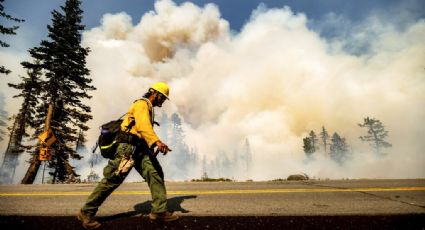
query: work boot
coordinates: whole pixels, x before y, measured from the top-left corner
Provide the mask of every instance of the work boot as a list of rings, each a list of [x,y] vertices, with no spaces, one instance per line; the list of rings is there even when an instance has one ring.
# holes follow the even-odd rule
[[[166,222],[174,221],[180,218],[175,214],[171,213],[167,211],[166,212],[160,213],[152,213],[152,211],[149,215],[149,219],[153,221],[158,220]]]
[[[95,220],[91,217],[87,215],[80,211],[79,212],[77,215],[78,221],[79,219],[82,223],[82,226],[86,229],[95,229],[99,227],[100,227],[101,224],[97,221]]]

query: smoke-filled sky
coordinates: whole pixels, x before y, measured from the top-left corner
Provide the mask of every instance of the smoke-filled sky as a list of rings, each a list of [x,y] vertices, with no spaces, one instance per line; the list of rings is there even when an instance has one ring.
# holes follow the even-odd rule
[[[124,113],[133,100],[141,96],[155,81],[167,81],[171,87],[171,99],[160,109],[170,114],[176,111],[183,118],[187,144],[197,148],[200,154],[212,159],[222,152],[233,153],[248,139],[253,153],[253,180],[285,178],[290,174],[304,172],[315,178],[416,178],[425,176],[425,92],[425,3],[421,1],[330,1],[229,1],[196,1],[190,2],[163,0],[155,1],[87,1],[83,3],[85,29],[82,45],[92,48],[86,62],[97,91],[92,93],[93,99],[87,102],[92,107],[94,119],[89,123],[88,146],[94,145],[99,125]],[[37,45],[47,34],[45,27],[51,21],[49,12],[63,2],[46,0],[44,5],[39,1],[5,1],[5,11],[14,16],[26,19],[17,35],[7,41],[12,47],[1,50],[0,61],[14,72],[0,80],[1,93],[6,97],[5,110],[11,115],[17,112],[19,101],[11,98],[16,92],[7,88],[7,82],[16,82],[19,74],[24,74],[19,62],[28,59],[27,49]],[[311,129],[319,133],[324,125],[330,134],[337,132],[346,139],[350,147],[351,159],[341,167],[323,153],[317,153],[315,161],[306,161],[302,146],[302,139]],[[358,126],[366,115],[379,119],[389,132],[388,140],[393,146],[385,157],[376,157],[369,146],[358,139],[367,132]],[[87,174],[87,161],[76,162],[82,175]],[[41,7],[31,7],[32,3]]]

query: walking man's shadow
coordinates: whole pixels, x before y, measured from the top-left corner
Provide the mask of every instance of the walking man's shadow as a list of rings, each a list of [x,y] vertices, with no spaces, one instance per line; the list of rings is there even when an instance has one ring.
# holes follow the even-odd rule
[[[127,212],[114,215],[110,216],[100,217],[97,219],[100,221],[110,221],[116,219],[135,216],[138,215],[146,215],[150,213],[152,207],[151,205],[151,201],[145,201],[145,202],[137,204],[134,206],[134,210],[132,211]],[[185,199],[193,199],[198,197],[195,195],[190,195],[188,196],[183,196],[175,197],[168,199],[167,200],[167,207],[170,212],[178,212],[187,213],[191,211],[184,209],[181,205]]]

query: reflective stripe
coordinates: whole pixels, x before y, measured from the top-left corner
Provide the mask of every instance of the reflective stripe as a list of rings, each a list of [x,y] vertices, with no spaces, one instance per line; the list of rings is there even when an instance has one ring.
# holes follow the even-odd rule
[[[100,149],[106,149],[112,147],[112,144],[113,146],[116,142],[116,140],[114,140],[110,145],[104,146],[100,146]]]

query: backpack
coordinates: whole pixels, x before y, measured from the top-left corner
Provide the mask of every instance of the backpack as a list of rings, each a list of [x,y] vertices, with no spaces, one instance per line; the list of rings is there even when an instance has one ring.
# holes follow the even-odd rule
[[[117,119],[119,120],[114,120],[104,124],[101,127],[101,131],[97,142],[100,149],[101,155],[105,158],[110,159],[114,159],[114,157],[117,147],[117,137],[119,133],[121,130],[121,124],[123,120],[121,119]]]
[[[100,130],[100,134],[96,143],[96,145],[92,152],[95,153],[95,152],[98,146],[99,147],[102,157],[109,159],[114,159],[115,157],[114,156],[118,145],[118,137],[121,132],[121,124],[123,121],[122,117],[126,115],[126,113],[119,118],[117,120],[113,120],[101,125]],[[127,130],[131,130],[131,126],[127,129]]]
[[[122,138],[119,138],[121,133],[124,132],[128,132],[135,123],[134,119],[128,126],[126,131],[121,131],[121,124],[123,121],[123,117],[128,113],[126,113],[116,120],[112,120],[100,126],[101,131],[97,142],[93,152],[94,154],[98,146],[100,148],[100,152],[102,157],[113,160],[115,157],[115,155],[119,141],[119,139],[122,141]],[[144,100],[148,100],[143,98],[142,98]]]

